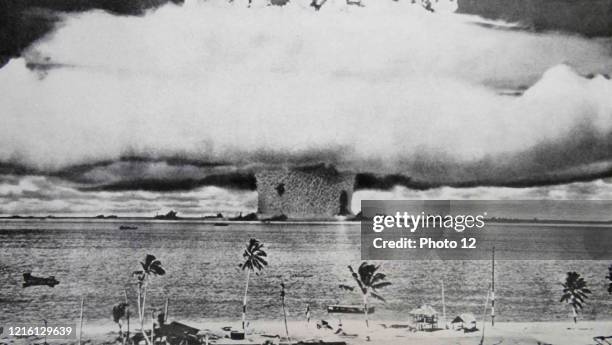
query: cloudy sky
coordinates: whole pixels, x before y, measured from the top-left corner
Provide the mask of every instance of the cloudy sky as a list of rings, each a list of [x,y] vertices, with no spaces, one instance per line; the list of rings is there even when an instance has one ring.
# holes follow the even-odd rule
[[[257,207],[252,172],[280,166],[326,163],[355,173],[401,174],[419,183],[419,191],[401,185],[386,191],[363,191],[356,194],[354,208],[361,198],[549,198],[610,199],[612,168],[612,85],[612,40],[608,38],[585,38],[573,33],[519,31],[509,23],[487,22],[477,17],[455,14],[445,8],[433,14],[407,2],[369,1],[364,8],[344,6],[342,1],[332,1],[317,13],[298,0],[283,8],[210,1],[187,1],[183,6],[168,4],[141,17],[117,16],[100,11],[66,15],[58,28],[0,69],[0,117],[0,214],[149,214],[175,209],[187,214],[251,211]]]

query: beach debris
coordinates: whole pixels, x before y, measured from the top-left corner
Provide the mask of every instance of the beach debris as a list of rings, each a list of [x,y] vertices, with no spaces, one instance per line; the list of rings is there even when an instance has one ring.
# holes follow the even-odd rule
[[[598,345],[612,345],[612,336],[595,336],[597,337],[593,337],[593,339],[596,343]]]
[[[181,344],[188,345],[194,345],[201,344],[198,337],[199,329],[195,328],[179,322],[174,321],[169,324],[165,324],[161,325],[156,331],[157,337],[165,337],[167,342],[171,345],[177,345]]]
[[[244,340],[245,338],[245,332],[243,331],[232,330],[231,332],[230,330],[230,339],[235,340]]]
[[[56,276],[50,276],[46,278],[32,276],[29,272],[23,274],[24,282],[22,286],[25,288],[32,286],[41,286],[45,285],[46,286],[53,287],[58,284],[59,284],[59,281],[54,277]]]
[[[412,326],[408,324],[395,324],[387,325],[383,323],[379,325],[385,329],[389,328],[394,329],[399,329],[412,328]]]
[[[365,312],[363,306],[353,305],[329,305],[327,308],[328,313],[332,314],[333,313],[338,313],[359,314],[364,314]],[[372,306],[368,307],[368,314],[373,314],[375,311],[375,306]]]
[[[316,326],[318,330],[319,329],[326,329],[333,330],[333,327],[325,320],[321,320],[319,321],[318,321]]]

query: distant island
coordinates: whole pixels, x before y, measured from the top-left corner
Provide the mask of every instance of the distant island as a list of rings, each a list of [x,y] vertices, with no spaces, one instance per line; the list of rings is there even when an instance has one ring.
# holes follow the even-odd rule
[[[203,221],[216,222],[220,221],[227,222],[254,222],[259,221],[263,223],[274,222],[318,222],[323,221],[328,222],[339,221],[356,223],[369,220],[360,212],[355,215],[343,218],[332,218],[324,220],[320,219],[311,219],[291,218],[284,214],[281,214],[273,216],[263,217],[259,214],[252,212],[246,214],[240,213],[236,216],[232,217],[226,217],[221,213],[197,217],[191,216],[179,216],[177,211],[171,210],[164,214],[157,214],[151,217],[142,216],[130,217],[114,215],[107,215],[99,214],[95,216],[62,216],[48,215],[44,216],[22,215],[18,215],[0,216],[0,219],[9,220],[51,220],[74,219],[117,220],[154,220],[177,221]],[[612,225],[612,219],[608,220],[566,220],[556,219],[522,218],[490,217],[484,219],[486,223],[493,224],[571,224],[598,225]]]

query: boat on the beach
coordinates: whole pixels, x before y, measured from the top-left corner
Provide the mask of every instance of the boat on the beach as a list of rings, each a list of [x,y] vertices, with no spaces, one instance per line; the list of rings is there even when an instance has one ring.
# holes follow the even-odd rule
[[[365,310],[364,310],[363,306],[353,305],[329,305],[327,308],[328,313],[339,313],[360,314],[364,314]],[[368,314],[371,314],[375,312],[375,307],[371,306],[367,309]]]

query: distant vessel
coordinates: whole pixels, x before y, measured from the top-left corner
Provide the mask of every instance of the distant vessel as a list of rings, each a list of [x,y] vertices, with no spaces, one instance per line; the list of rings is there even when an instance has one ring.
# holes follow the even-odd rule
[[[24,279],[23,288],[29,287],[32,286],[40,286],[44,285],[48,286],[53,287],[59,283],[58,279],[57,281],[54,276],[50,276],[46,278],[32,276],[31,273],[24,273],[23,275]]]
[[[121,230],[135,230],[139,228],[136,226],[121,225],[119,228]]]
[[[179,220],[178,213],[175,211],[172,210],[170,211],[164,215],[159,215],[159,214],[154,217],[154,219],[159,220]]]

